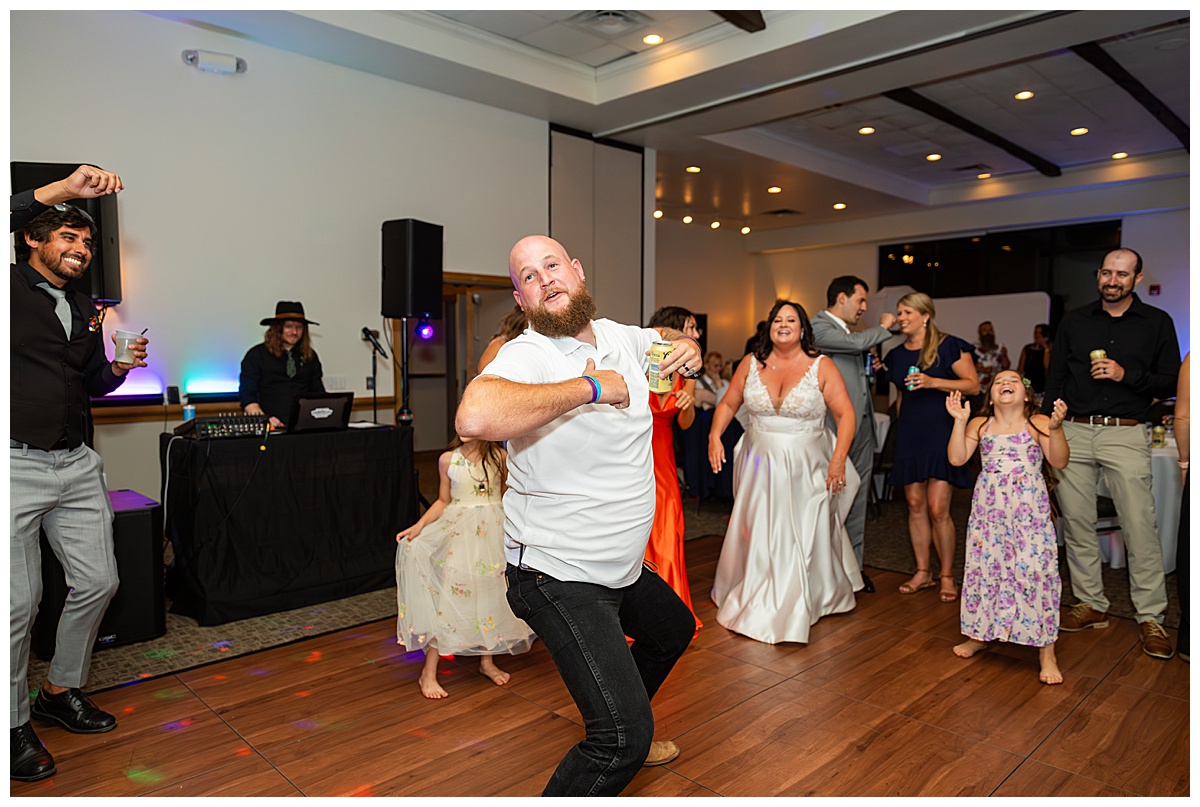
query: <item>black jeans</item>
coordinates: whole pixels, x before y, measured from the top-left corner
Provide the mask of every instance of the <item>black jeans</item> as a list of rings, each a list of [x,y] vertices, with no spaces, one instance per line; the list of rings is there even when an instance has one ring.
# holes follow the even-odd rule
[[[650,701],[688,645],[695,631],[695,620],[690,610],[661,578],[643,566],[639,579],[628,587],[615,589],[594,584],[559,580],[536,570],[520,569],[508,564],[506,571],[508,601],[515,615],[526,621],[546,645],[583,718],[586,737],[568,751],[543,791],[544,796],[616,796],[633,779],[647,757],[655,729]],[[629,646],[626,635],[635,641]]]

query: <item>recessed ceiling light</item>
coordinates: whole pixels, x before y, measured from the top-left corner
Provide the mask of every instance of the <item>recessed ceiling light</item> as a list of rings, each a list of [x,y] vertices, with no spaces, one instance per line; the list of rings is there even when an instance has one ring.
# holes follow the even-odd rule
[[[773,194],[777,194],[782,192],[782,188],[778,186],[772,186],[767,189],[767,193]]]
[[[688,224],[692,223],[693,219],[692,215],[685,215],[682,219],[683,224]]]
[[[660,219],[663,215],[663,211],[660,209],[656,209],[653,213],[653,217],[656,219]]]
[[[927,155],[925,159],[930,162],[934,162],[942,159],[942,155],[937,153],[932,153]]]
[[[1089,129],[1085,127],[1077,127],[1079,128],[1072,129],[1069,133],[1073,136],[1079,136],[1087,134],[1089,131]]]
[[[1003,245],[999,248],[1003,251],[1007,252],[1011,252],[1013,248],[1009,245]]]
[[[1017,92],[1014,97],[1017,100],[1027,100],[1034,97],[1034,92],[1027,90]]]
[[[1113,159],[1118,160],[1127,158],[1129,155],[1125,152],[1118,152],[1111,155]]]
[[[980,242],[982,239],[979,237],[972,237],[971,240],[973,242]]]
[[[869,126],[865,126],[858,129],[858,133],[861,135],[869,135],[874,133],[875,129]]]
[[[695,174],[701,172],[701,168],[698,166],[692,165],[686,167],[685,170],[686,172]]]
[[[720,222],[715,220],[710,224],[710,228],[715,230],[719,228],[720,226]]]
[[[988,172],[984,172],[977,175],[977,179],[985,179],[989,178],[993,175]]]
[[[647,34],[642,40],[644,44],[652,46],[663,43],[663,37],[656,34]]]
[[[751,232],[751,228],[748,226],[743,226],[740,231],[743,235],[749,234]]]
[[[841,210],[846,209],[847,205],[841,202],[833,204],[833,209],[837,210]]]

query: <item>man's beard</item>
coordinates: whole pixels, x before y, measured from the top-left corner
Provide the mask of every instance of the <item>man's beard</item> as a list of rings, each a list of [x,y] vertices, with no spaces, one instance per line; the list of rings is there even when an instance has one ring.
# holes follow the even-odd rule
[[[1110,303],[1118,303],[1132,294],[1133,288],[1127,290],[1123,287],[1112,286],[1114,287],[1105,287],[1101,288],[1101,296],[1104,301]]]
[[[43,246],[38,248],[38,255],[43,265],[55,276],[65,281],[71,282],[79,279],[91,262],[86,260],[78,270],[62,262],[63,253],[55,255],[47,248]]]
[[[980,335],[980,343],[982,347],[990,349],[996,345],[995,335]]]
[[[596,312],[596,305],[585,286],[580,286],[576,291],[568,295],[569,300],[567,308],[558,313],[549,312],[543,303],[526,311],[530,324],[536,332],[551,338],[576,336],[589,324]]]

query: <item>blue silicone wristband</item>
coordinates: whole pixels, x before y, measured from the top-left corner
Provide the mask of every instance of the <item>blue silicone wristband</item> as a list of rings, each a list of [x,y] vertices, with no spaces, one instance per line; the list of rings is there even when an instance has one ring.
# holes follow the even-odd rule
[[[588,375],[583,375],[582,378],[588,380],[593,389],[593,396],[590,403],[594,404],[598,401],[601,395],[601,386],[597,379]]]

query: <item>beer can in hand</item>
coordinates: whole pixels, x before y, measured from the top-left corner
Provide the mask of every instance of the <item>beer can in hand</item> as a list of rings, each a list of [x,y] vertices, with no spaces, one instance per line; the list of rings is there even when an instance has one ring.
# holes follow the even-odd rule
[[[654,341],[651,346],[648,376],[649,388],[651,392],[660,393],[671,392],[674,386],[674,374],[669,374],[663,378],[659,377],[661,365],[666,358],[674,349],[670,342]]]
[[[1089,357],[1091,362],[1095,362],[1107,358],[1106,350],[1102,349],[1095,349],[1090,352]]]
[[[913,375],[921,372],[919,367],[914,365],[909,367],[907,375]],[[906,389],[910,391],[914,390],[915,386],[911,383],[906,383]]]
[[[1161,425],[1157,425],[1152,428],[1152,447],[1157,448],[1162,448],[1166,446],[1166,428]]]

